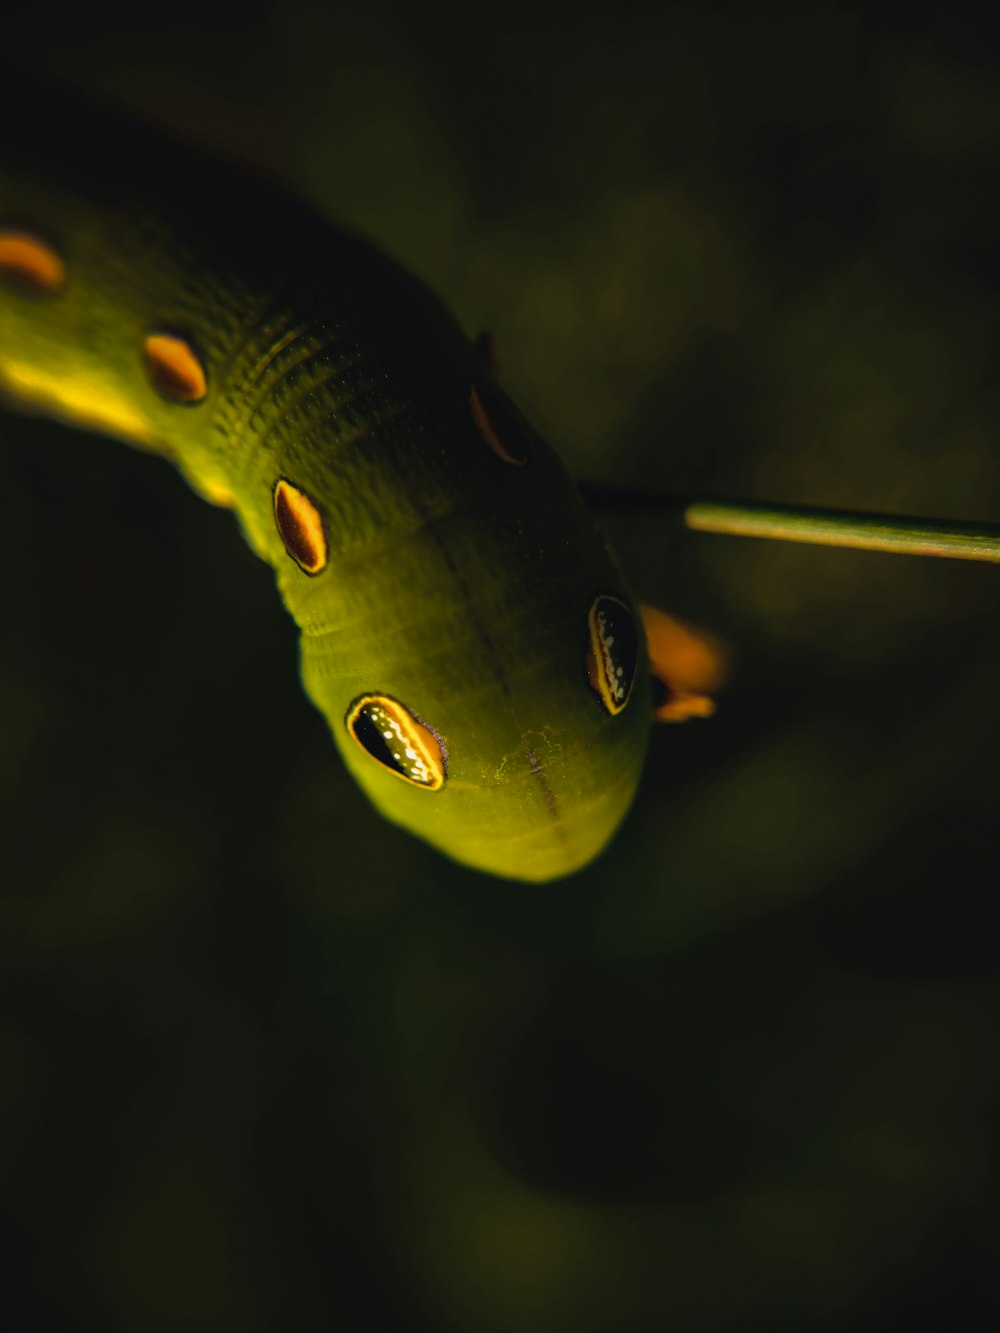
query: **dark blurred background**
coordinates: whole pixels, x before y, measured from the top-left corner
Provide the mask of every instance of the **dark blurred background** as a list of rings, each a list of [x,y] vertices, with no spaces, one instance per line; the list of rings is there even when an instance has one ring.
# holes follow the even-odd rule
[[[1000,1327],[994,1166],[998,1097],[998,572],[995,568],[677,534],[652,522],[608,527],[637,594],[721,632],[735,647],[738,669],[715,720],[657,732],[636,809],[604,859],[567,883],[528,889],[468,874],[379,820],[347,778],[297,683],[295,638],[265,569],[243,545],[232,519],[200,503],[164,463],[49,423],[0,415],[4,647],[0,659],[0,1231],[5,1328],[152,1332],[323,1328],[545,1333]],[[711,493],[993,520],[1000,519],[1000,404],[997,390],[1000,91],[987,28],[961,3],[923,19],[906,5],[424,6],[381,0],[356,8],[283,0],[256,7],[28,6],[4,18],[4,50],[284,179],[392,251],[443,295],[469,333],[493,329],[506,385],[579,475]]]

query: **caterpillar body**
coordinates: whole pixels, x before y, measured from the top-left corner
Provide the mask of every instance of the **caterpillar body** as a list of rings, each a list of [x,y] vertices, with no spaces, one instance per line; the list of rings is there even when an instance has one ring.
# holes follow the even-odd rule
[[[0,92],[0,392],[16,407],[63,417],[168,456],[203,497],[233,509],[252,548],[273,566],[282,598],[301,631],[301,676],[352,774],[383,814],[462,863],[502,876],[540,882],[572,872],[600,852],[622,820],[639,780],[651,717],[651,682],[643,625],[613,560],[559,460],[507,400],[482,356],[428,290],[367,242],[335,228],[289,195],[112,116],[9,77]]]

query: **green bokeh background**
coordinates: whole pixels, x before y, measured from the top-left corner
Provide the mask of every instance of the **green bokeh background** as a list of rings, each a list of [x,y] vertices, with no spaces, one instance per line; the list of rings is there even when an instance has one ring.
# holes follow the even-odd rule
[[[0,415],[4,640],[0,671],[0,1236],[9,1271],[1,1299],[7,1327],[157,1332],[323,1328],[565,1333],[885,1327],[984,1330],[1000,1327],[995,1204],[998,1095],[998,576],[993,568],[674,534],[648,522],[608,528],[638,595],[714,628],[734,644],[737,671],[715,721],[657,732],[637,806],[605,858],[572,881],[531,890],[467,874],[379,820],[347,778],[297,683],[294,629],[230,518],[199,503],[163,463],[41,421]],[[207,9],[184,0],[157,15],[122,3],[65,11],[43,4],[4,21],[10,51],[290,181],[338,219],[365,230],[441,292],[469,332],[493,329],[506,385],[579,475],[711,493],[990,520],[1000,516],[1000,404],[997,391],[1000,90],[985,28],[960,4],[925,22],[904,6],[426,7],[376,0],[357,13],[309,0]]]

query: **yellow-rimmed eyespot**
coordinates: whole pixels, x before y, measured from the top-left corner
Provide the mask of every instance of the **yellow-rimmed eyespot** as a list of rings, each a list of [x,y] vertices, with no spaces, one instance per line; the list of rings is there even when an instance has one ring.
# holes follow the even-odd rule
[[[589,611],[585,665],[588,682],[609,714],[616,715],[624,709],[630,696],[638,665],[639,637],[635,621],[627,604],[611,595],[601,595],[594,600]]]
[[[0,228],[0,278],[26,292],[38,294],[50,294],[59,290],[65,282],[66,272],[63,260],[53,247],[29,231]]]
[[[306,574],[315,575],[325,568],[328,558],[328,547],[324,521],[317,505],[305,492],[286,479],[279,479],[274,488],[273,507],[276,526],[287,553]]]
[[[207,378],[201,361],[189,343],[177,335],[155,331],[145,338],[143,349],[147,371],[154,388],[165,398],[181,404],[195,404],[205,398],[207,391]]]
[[[430,790],[440,789],[444,784],[447,773],[447,751],[443,740],[436,732],[398,701],[388,696],[370,694],[361,696],[352,703],[346,717],[346,725],[351,735],[374,760],[405,781]]]

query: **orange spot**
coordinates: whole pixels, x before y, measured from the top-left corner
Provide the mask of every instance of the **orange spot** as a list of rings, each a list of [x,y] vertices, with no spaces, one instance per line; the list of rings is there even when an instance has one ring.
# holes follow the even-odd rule
[[[522,466],[526,461],[526,455],[513,453],[503,442],[486,410],[477,387],[474,385],[470,387],[469,402],[473,421],[481,437],[493,453],[505,463]],[[512,448],[517,446],[512,444]]]
[[[681,721],[693,717],[708,717],[715,711],[715,704],[710,696],[723,686],[729,671],[729,648],[720,638],[697,627],[674,618],[649,605],[641,604],[639,608],[646,633],[651,674],[663,687],[666,697],[653,711],[654,719],[662,721]]]
[[[36,293],[51,293],[60,289],[65,280],[65,267],[62,260],[53,248],[29,233],[14,231],[0,231],[0,275],[27,290]]]
[[[187,404],[197,403],[205,397],[207,390],[206,376],[202,365],[189,343],[173,334],[149,334],[145,339],[144,350],[148,372],[154,386],[164,397],[176,402]]]
[[[307,494],[286,480],[280,479],[274,488],[274,513],[276,526],[288,554],[306,574],[313,575],[318,573],[327,565],[328,549],[324,523],[319,509]]]

